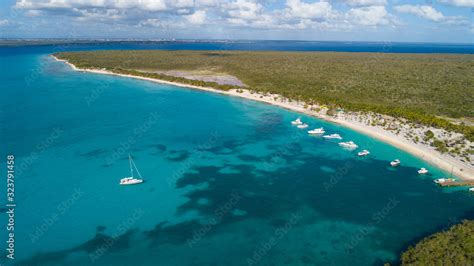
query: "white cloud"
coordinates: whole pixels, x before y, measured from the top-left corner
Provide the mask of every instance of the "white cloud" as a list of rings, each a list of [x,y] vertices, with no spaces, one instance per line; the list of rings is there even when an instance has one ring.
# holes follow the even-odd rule
[[[422,18],[430,20],[436,22],[451,25],[468,25],[470,24],[468,19],[462,16],[446,16],[432,7],[430,6],[403,5],[399,6],[394,7],[398,12],[412,14]]]
[[[263,10],[263,6],[260,4],[252,1],[246,0],[239,0],[226,4],[223,5],[223,8],[231,18],[236,19],[249,20],[253,20],[258,19],[259,15],[261,14]]]
[[[221,5],[223,12],[227,17],[224,19],[232,25],[242,27],[250,27],[264,29],[293,29],[302,30],[306,29],[335,30],[347,30],[354,27],[381,26],[395,25],[395,18],[387,11],[383,5],[375,6],[359,6],[351,9],[345,13],[334,10],[330,3],[326,1],[320,1],[311,3],[300,0],[286,0],[286,7],[282,9],[267,10],[259,3],[249,0],[238,0],[228,4]],[[363,5],[365,3],[385,3],[385,1],[375,0],[362,0],[358,1],[352,1],[353,4]]]
[[[221,9],[223,13],[224,18],[230,25],[242,27],[261,28],[259,29],[279,28],[280,23],[278,18],[278,14],[274,12],[266,12],[263,6],[259,3],[254,1],[248,0],[238,0],[230,3],[226,3],[221,5]]]
[[[351,6],[377,6],[386,5],[388,1],[384,0],[344,0],[345,3]]]
[[[32,9],[34,10],[29,10],[25,13],[26,15],[27,16],[34,17],[42,15],[42,11],[40,10],[36,10]]]
[[[287,0],[285,8],[281,9],[267,10],[260,3],[249,0],[238,0],[231,3],[220,6],[227,17],[226,19],[231,25],[250,27],[264,29],[305,29],[312,28],[327,20],[336,19],[337,13],[332,8],[329,2],[324,2],[306,3],[299,0]]]
[[[347,19],[351,22],[359,25],[368,26],[374,26],[387,25],[391,23],[391,17],[387,11],[384,6],[368,6],[370,7],[353,8],[348,11],[346,15]]]
[[[78,10],[76,11],[82,15],[77,19],[80,21],[92,20],[97,21],[103,21],[118,20],[124,18],[123,14],[121,11],[114,9],[97,9],[93,8],[95,9],[88,9]]]
[[[130,25],[146,27],[185,27],[191,24],[197,25],[210,24],[220,28],[231,27],[242,27],[264,29],[294,29],[347,30],[355,28],[396,25],[395,17],[389,13],[385,7],[387,0],[333,0],[345,3],[349,8],[336,9],[339,5],[332,6],[330,0],[280,0],[285,5],[277,4],[271,0],[264,5],[260,0],[17,0],[15,8],[25,10],[25,15],[34,16],[70,16],[71,20],[90,21],[98,21],[112,25]],[[453,24],[458,22],[454,17],[450,20]]]
[[[443,3],[456,6],[463,7],[474,7],[474,0],[440,0],[441,3]]]
[[[346,0],[347,5],[356,6],[346,13],[335,11],[329,1],[321,0],[314,2],[307,0],[285,0],[285,5],[281,8],[272,9],[265,6],[256,0],[135,0],[20,0],[16,3],[15,8],[26,10],[25,14],[32,16],[48,16],[57,15],[70,16],[74,19],[84,21],[91,20],[95,21],[121,23],[158,27],[189,23],[199,25],[211,21],[218,25],[240,26],[267,29],[280,29],[337,28],[344,28],[351,27],[350,23],[361,26],[386,25],[390,23],[389,16],[383,5],[373,6],[365,6],[373,4],[385,4],[387,0]]]
[[[421,6],[404,5],[400,6],[395,6],[395,8],[398,12],[412,14],[417,16],[423,18],[436,22],[451,25],[469,25],[469,20],[462,16],[446,16],[432,7],[430,6]]]
[[[194,6],[194,0],[174,0],[174,5],[172,6],[179,8],[189,8]]]
[[[462,16],[445,16],[445,17],[443,21],[444,24],[453,25],[470,25],[470,20]]]
[[[202,10],[199,10],[190,15],[185,16],[186,20],[192,24],[198,25],[203,24],[205,23],[206,19],[206,11]]]
[[[325,2],[306,3],[299,0],[287,0],[286,4],[288,13],[291,17],[309,19],[328,18],[334,15],[334,13],[330,4],[331,3]]]
[[[404,13],[412,14],[429,20],[436,21],[436,22],[444,20],[445,18],[443,14],[432,7],[431,6],[423,5],[398,5],[400,6],[395,6],[394,9],[399,12]]]
[[[166,2],[165,0],[128,0],[124,1],[104,0],[41,0],[37,1],[29,0],[21,0],[16,3],[15,7],[19,9],[53,10],[56,9],[70,9],[74,8],[81,9],[100,8],[111,9],[127,9],[132,8],[149,11],[157,11],[166,10],[169,5],[175,7],[183,7],[189,5],[189,0],[173,1]]]
[[[5,19],[1,19],[3,20],[0,20],[0,26],[4,26],[9,24],[9,20]]]
[[[195,5],[201,7],[209,7],[216,6],[220,4],[220,0],[195,0]]]
[[[141,27],[142,26],[155,26],[153,27],[161,26],[161,20],[157,19],[147,19],[140,22]]]
[[[149,18],[151,19],[148,19],[144,20],[139,23],[140,26],[147,26],[158,27],[162,27],[164,25],[162,21],[159,19]]]
[[[14,7],[19,10],[26,10],[25,15],[31,17],[44,15],[45,16],[71,16],[74,20],[85,21],[100,21],[104,23],[120,23],[132,25],[137,24],[142,25],[141,22],[145,21],[145,25],[150,26],[159,22],[152,20],[147,22],[147,19],[159,19],[162,26],[165,20],[170,20],[169,24],[176,24],[176,20],[179,19],[185,20],[190,19],[200,20],[198,16],[203,15],[202,12],[196,14],[195,17],[185,17],[194,13],[195,0],[18,0]],[[202,4],[211,5],[210,0],[201,0]]]

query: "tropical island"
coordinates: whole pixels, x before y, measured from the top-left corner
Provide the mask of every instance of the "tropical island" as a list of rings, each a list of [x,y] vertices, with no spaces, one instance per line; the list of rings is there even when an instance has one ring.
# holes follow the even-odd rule
[[[156,50],[112,51],[63,52],[54,54],[57,59],[66,61],[76,69],[100,73],[122,75],[218,92],[265,102],[319,117],[357,130],[397,146],[463,179],[470,180],[474,179],[474,85],[474,55],[430,54],[351,53],[337,52],[281,52],[259,51],[164,51]]]

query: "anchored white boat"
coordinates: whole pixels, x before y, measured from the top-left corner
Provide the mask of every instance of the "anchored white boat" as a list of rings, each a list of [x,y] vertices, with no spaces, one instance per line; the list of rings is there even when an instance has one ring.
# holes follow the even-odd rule
[[[328,139],[337,139],[341,140],[343,138],[338,134],[332,134],[328,135],[324,135],[323,138]]]
[[[440,179],[436,179],[432,182],[435,182],[437,184],[441,184],[447,182],[451,182],[456,181],[452,178],[438,178]]]
[[[455,180],[456,179],[452,178],[453,174],[453,171],[454,167],[452,167],[451,173],[449,178],[441,178],[433,180],[436,184],[441,184],[447,182],[454,182]]]
[[[424,174],[428,173],[428,170],[425,168],[421,168],[418,170],[418,174]]]
[[[469,189],[470,192],[474,192],[474,187],[470,188]]]
[[[353,141],[350,141],[346,142],[339,142],[339,145],[342,147],[350,149],[354,149],[358,148],[358,144],[357,146]]]
[[[366,156],[370,154],[371,153],[367,150],[363,150],[359,152],[358,151],[358,156]]]
[[[143,183],[143,179],[140,174],[133,160],[129,154],[129,163],[130,167],[131,175],[132,176],[123,178],[120,181],[120,185],[131,185]],[[135,178],[134,175],[134,170],[133,172],[134,167],[136,171],[139,177],[140,178]]]
[[[303,121],[302,123],[301,118],[298,118],[290,123],[293,125],[299,125],[303,124]]]
[[[324,134],[325,132],[324,128],[322,127],[320,128],[318,128],[311,130],[308,131],[309,134]]]
[[[304,123],[297,126],[297,127],[301,129],[304,129],[308,127],[308,124]]]
[[[392,161],[391,160],[390,164],[393,168],[394,167],[401,165],[399,164],[401,163],[399,159],[396,159]]]

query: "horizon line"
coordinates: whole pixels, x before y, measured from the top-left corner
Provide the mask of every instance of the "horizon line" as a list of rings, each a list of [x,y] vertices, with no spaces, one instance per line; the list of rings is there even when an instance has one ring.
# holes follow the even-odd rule
[[[109,42],[118,41],[135,42],[139,41],[158,42],[169,42],[190,41],[213,42],[225,41],[234,42],[241,42],[245,41],[258,42],[272,41],[277,42],[314,42],[331,43],[329,42],[342,43],[346,42],[355,43],[384,43],[407,44],[438,44],[461,45],[467,45],[474,46],[474,43],[448,42],[415,41],[363,41],[341,40],[308,40],[286,39],[238,39],[198,38],[188,38],[190,39],[182,38],[134,38],[112,37],[111,38],[105,37],[96,38],[90,37],[66,38],[58,37],[50,38],[46,37],[32,38],[27,37],[23,38],[19,37],[14,38],[6,37],[1,37],[0,41],[36,41],[41,40],[45,41],[49,40],[52,41],[56,40],[85,41],[96,41]]]

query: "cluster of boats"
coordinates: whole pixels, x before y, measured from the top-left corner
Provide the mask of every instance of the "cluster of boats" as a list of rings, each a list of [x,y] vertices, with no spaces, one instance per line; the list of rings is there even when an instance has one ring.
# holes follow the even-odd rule
[[[303,129],[307,128],[308,126],[308,124],[302,122],[300,118],[298,118],[290,123],[293,125],[296,125],[298,128]]]
[[[333,139],[342,140],[342,138],[339,134],[335,133],[334,134],[324,135],[326,132],[323,127],[321,127],[306,131],[311,135],[322,135],[322,138],[327,139]],[[351,140],[346,142],[338,142],[339,146],[351,150],[356,150],[359,146]],[[302,118],[298,118],[290,123],[295,126],[301,129],[309,128],[309,125],[300,120]],[[398,158],[390,162],[391,167],[397,167],[402,163]],[[369,155],[371,152],[365,149],[358,152],[357,155],[363,157]],[[423,175],[429,172],[426,168],[421,168],[418,170],[418,174]]]
[[[322,135],[322,138],[327,139],[333,139],[342,140],[342,138],[339,134],[335,133],[334,134],[324,135],[326,132],[323,127],[321,127],[306,131],[311,135]],[[352,141],[345,142],[338,142],[339,146],[350,150],[354,150],[358,148],[358,145]],[[301,129],[309,128],[309,125],[301,121],[301,118],[297,118],[297,119],[291,122],[291,124],[296,126]],[[440,178],[433,181],[437,184],[441,184],[449,182],[453,182],[456,181],[452,178]],[[401,162],[398,158],[390,162],[390,166],[395,167],[400,166]],[[356,154],[361,157],[369,155],[371,153],[365,149]],[[423,175],[428,174],[429,171],[423,167],[418,170],[418,174]],[[470,192],[474,192],[474,186],[468,189]]]
[[[326,132],[323,127],[319,127],[321,128],[317,128],[307,131],[309,135],[322,135],[322,138],[329,140],[332,139],[342,140],[342,137],[338,134],[336,133],[332,134],[324,135]],[[338,144],[342,147],[351,150],[357,149],[358,147],[359,146],[352,141],[348,141],[346,142],[339,142]],[[290,123],[295,126],[296,126],[301,129],[304,129],[309,127],[309,125],[301,121],[301,118],[298,118]],[[358,156],[362,157],[370,154],[371,153],[367,150],[363,150],[359,152],[358,151]],[[392,166],[396,166],[400,163],[398,159],[398,164],[394,161],[393,163],[392,161]]]

